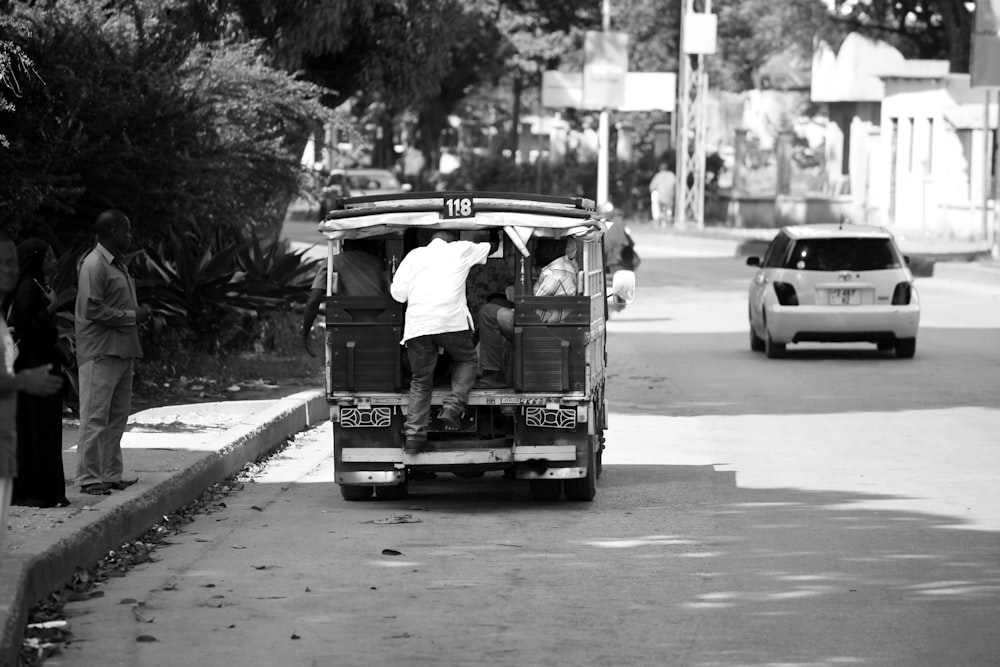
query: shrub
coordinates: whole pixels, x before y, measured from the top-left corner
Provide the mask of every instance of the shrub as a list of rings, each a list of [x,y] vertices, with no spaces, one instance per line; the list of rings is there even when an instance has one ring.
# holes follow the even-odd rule
[[[26,29],[11,34],[12,44],[33,61],[38,77],[24,77],[13,114],[0,110],[9,149],[0,148],[0,217],[4,230],[16,238],[32,232],[71,248],[90,243],[94,218],[105,208],[119,208],[129,213],[137,239],[153,244],[165,238],[166,230],[235,229],[247,236],[255,229],[261,236],[276,236],[288,201],[299,188],[301,147],[317,122],[345,123],[340,115],[319,105],[322,89],[267,66],[259,55],[260,43],[194,45],[187,29],[174,24],[169,4],[141,3],[127,12],[105,11],[99,3],[14,3],[13,9]],[[0,95],[10,93],[0,85]]]
[[[161,243],[156,249],[138,253],[134,263],[139,301],[151,309],[151,330],[158,338],[166,329],[175,330],[185,344],[203,351],[216,352],[251,349],[261,329],[261,319],[269,313],[286,310],[304,299],[315,270],[315,260],[304,261],[302,252],[290,252],[285,242],[273,241],[263,245],[254,234],[249,241],[239,241],[221,234],[207,239],[192,231],[182,234],[171,232],[169,240]]]

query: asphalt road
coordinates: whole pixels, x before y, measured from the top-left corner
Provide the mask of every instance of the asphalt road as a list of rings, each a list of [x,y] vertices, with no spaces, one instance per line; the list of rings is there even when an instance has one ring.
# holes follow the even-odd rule
[[[156,560],[102,586],[105,596],[67,607],[75,641],[51,665],[491,665],[993,665],[1000,654],[1000,497],[994,477],[1000,466],[1000,289],[927,279],[918,283],[925,315],[914,360],[900,360],[863,345],[790,347],[788,358],[773,361],[748,350],[745,289],[751,272],[739,259],[706,257],[696,248],[679,248],[676,254],[645,255],[637,302],[609,322],[611,429],[597,498],[592,504],[534,504],[524,484],[493,476],[471,481],[448,476],[412,483],[409,500],[347,504],[333,485],[328,425],[307,432],[269,465],[261,478],[156,553]]]

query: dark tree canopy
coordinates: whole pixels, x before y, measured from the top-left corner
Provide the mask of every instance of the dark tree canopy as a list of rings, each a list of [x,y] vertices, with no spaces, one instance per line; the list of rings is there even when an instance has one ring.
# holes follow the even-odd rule
[[[972,8],[975,3],[962,0],[871,0],[865,3],[836,0],[837,20],[848,29],[889,42],[895,46],[907,57],[913,58],[950,60],[952,72],[969,72],[970,40],[974,14]]]

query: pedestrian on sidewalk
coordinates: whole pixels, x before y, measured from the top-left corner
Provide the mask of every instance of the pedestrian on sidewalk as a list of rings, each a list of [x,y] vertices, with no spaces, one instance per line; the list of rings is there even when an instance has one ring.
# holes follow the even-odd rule
[[[473,321],[467,305],[466,280],[472,265],[486,264],[487,258],[500,246],[499,232],[491,232],[489,243],[459,240],[454,232],[442,230],[435,232],[426,246],[413,249],[402,260],[390,287],[390,294],[396,301],[407,304],[402,342],[406,347],[411,369],[409,401],[404,429],[406,449],[415,453],[427,449],[427,431],[433,386],[434,370],[438,360],[438,349],[442,348],[452,357],[451,392],[445,399],[439,418],[450,428],[460,428],[462,415],[477,372],[477,358],[473,335]]]
[[[0,561],[4,552],[8,514],[13,488],[13,480],[17,473],[17,446],[16,411],[18,391],[38,396],[54,395],[61,388],[62,383],[59,378],[50,374],[51,366],[44,365],[15,372],[14,367],[16,352],[13,340],[6,323],[5,313],[0,310]],[[0,299],[4,298],[16,288],[18,273],[17,249],[10,237],[0,234]]]
[[[51,366],[51,374],[60,380],[60,390],[64,386],[62,356],[58,348],[59,335],[56,320],[57,294],[51,286],[57,264],[52,246],[40,239],[32,237],[17,246],[20,271],[16,290],[9,296],[9,323],[19,350],[14,367],[15,371],[47,364]],[[19,395],[16,412],[18,473],[14,485],[12,504],[37,507],[65,507],[70,503],[66,497],[63,461],[62,422],[63,391],[47,396],[37,396],[24,392]]]
[[[649,187],[651,202],[651,212],[654,225],[663,228],[672,226],[674,214],[674,205],[676,193],[676,177],[666,161],[662,161],[659,165],[659,170],[650,181]]]
[[[148,318],[148,310],[137,303],[135,284],[126,264],[126,253],[132,244],[131,221],[122,211],[111,209],[100,213],[95,224],[98,244],[84,257],[79,269],[75,317],[75,324],[80,400],[80,437],[78,447],[77,480],[83,493],[106,496],[113,490],[121,490],[135,483],[137,479],[124,479],[121,442],[131,408],[134,364],[142,355],[138,326]]]

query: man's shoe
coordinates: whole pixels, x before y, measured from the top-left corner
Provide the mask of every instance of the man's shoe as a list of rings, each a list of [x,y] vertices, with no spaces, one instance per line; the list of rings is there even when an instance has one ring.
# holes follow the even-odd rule
[[[126,480],[124,479],[117,482],[108,483],[107,485],[109,489],[118,491],[123,490],[132,485],[136,483],[139,480],[136,478],[134,479]]]
[[[510,387],[503,373],[499,371],[485,371],[481,377],[477,379],[473,386],[476,389],[493,389]]]
[[[80,486],[80,491],[85,494],[92,495],[110,495],[110,485],[103,483],[93,483]]]

